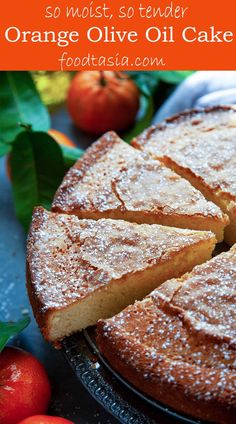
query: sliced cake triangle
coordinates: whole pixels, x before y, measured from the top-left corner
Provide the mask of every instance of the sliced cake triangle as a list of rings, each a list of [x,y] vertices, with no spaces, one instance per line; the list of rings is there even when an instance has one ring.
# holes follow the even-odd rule
[[[106,134],[89,148],[82,158],[69,170],[57,192],[54,199],[52,210],[56,212],[74,214],[82,218],[98,219],[102,218],[123,219],[131,222],[167,225],[175,227],[202,230],[210,230],[215,233],[218,241],[223,239],[224,228],[228,223],[228,217],[222,213],[219,207],[206,200],[203,195],[188,182],[159,162],[152,159],[147,155],[135,149],[120,139],[113,131]]]
[[[153,126],[145,131],[131,143],[133,146],[149,154],[154,158],[161,162],[187,180],[205,196],[209,200],[213,202],[221,208],[224,213],[228,215],[230,222],[225,231],[225,241],[230,245],[236,243],[236,106],[220,106],[207,109],[194,110],[185,112],[168,119],[159,125]]]
[[[40,327],[46,339],[55,342],[74,332],[96,323],[98,319],[112,316],[137,299],[141,299],[168,278],[176,277],[192,269],[194,265],[199,264],[210,258],[215,244],[215,236],[210,232],[194,231],[161,226],[145,224],[141,225],[124,221],[107,219],[95,220],[86,219],[82,220],[75,216],[48,212],[41,208],[37,208],[34,213],[27,245],[27,286],[34,313]]]

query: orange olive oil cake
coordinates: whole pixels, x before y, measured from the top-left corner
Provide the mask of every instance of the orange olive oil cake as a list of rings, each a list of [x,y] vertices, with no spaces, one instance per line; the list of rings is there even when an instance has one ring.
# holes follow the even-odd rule
[[[236,282],[236,245],[229,252],[223,253],[202,265],[195,267],[192,272],[180,278],[167,281],[142,301],[130,306],[113,318],[98,323],[98,344],[101,351],[116,370],[143,392],[183,413],[205,420],[223,424],[231,424],[235,422],[236,412],[236,329],[235,325],[236,309],[235,304]]]
[[[195,110],[182,113],[171,118],[159,125],[153,126],[138,137],[132,141],[132,145],[137,148],[149,154],[170,168],[182,177],[187,179],[196,189],[200,190],[207,199],[213,202],[221,208],[221,210],[229,216],[230,222],[225,231],[225,240],[230,246],[236,242],[236,108],[233,106],[220,106],[207,109]]]
[[[80,219],[75,216],[49,212],[40,207],[35,209],[27,243],[27,287],[34,314],[45,337],[48,341],[56,342],[73,333],[96,323],[98,319],[110,317],[138,299],[142,298],[167,279],[179,276],[201,263],[210,258],[216,242],[214,233],[208,232],[180,229],[155,225],[131,223],[126,221],[106,219],[95,220],[87,219]]]
[[[229,221],[227,215],[223,214],[219,207],[205,199],[203,195],[188,182],[159,162],[140,152],[121,140],[113,131],[106,134],[93,144],[68,172],[57,192],[53,202],[52,210],[56,212],[73,214],[83,218],[98,219],[102,218],[123,219],[131,222],[157,224],[183,228],[202,230],[210,230],[215,233],[218,241],[222,241],[225,227]]]

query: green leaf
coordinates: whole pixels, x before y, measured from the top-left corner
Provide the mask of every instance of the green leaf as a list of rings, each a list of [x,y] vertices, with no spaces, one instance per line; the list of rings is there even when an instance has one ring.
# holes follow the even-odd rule
[[[169,94],[169,85],[175,85],[179,83],[184,80],[187,76],[191,75],[193,71],[144,71],[140,72],[134,71],[127,71],[126,73],[132,78],[139,88],[141,94],[140,98],[141,102],[140,110],[137,118],[136,123],[132,129],[128,132],[123,135],[124,139],[129,142],[132,138],[136,136],[146,128],[150,125],[154,114],[154,97],[157,104],[161,101],[160,105],[165,99]],[[164,83],[166,84],[159,84]]]
[[[125,141],[129,142],[147,127],[149,126],[152,120],[154,112],[154,102],[153,97],[157,90],[160,82],[159,75],[159,71],[128,71],[126,72],[137,85],[140,91],[140,109],[137,117],[136,122],[132,129],[122,135]]]
[[[192,71],[159,71],[159,76],[160,80],[169,84],[174,84],[174,85],[178,84],[188,77],[190,75],[194,72]]]
[[[135,125],[134,126],[130,131],[122,135],[124,140],[128,142],[129,142],[135,137],[138,135],[151,124],[154,112],[154,104],[152,96],[145,95],[141,95],[140,99],[141,105],[141,110]]]
[[[16,214],[23,226],[27,230],[31,221],[33,209],[36,205],[41,205],[47,209],[49,209],[56,190],[61,182],[65,172],[65,166],[60,146],[47,133],[41,132],[24,131],[18,135],[13,145],[10,162],[11,164],[13,195]]]
[[[0,140],[0,157],[4,156],[10,152],[11,150],[11,145],[5,142],[1,139]]]
[[[18,72],[1,71],[0,76],[0,131],[5,142],[11,143],[18,134],[24,130],[19,124],[24,123],[30,124],[35,131],[41,130],[46,132],[50,127],[50,118],[47,110],[43,104],[36,89],[30,73],[17,71]]]
[[[157,71],[144,71],[142,72],[138,71],[127,71],[126,73],[131,77],[138,87],[141,93],[147,95],[147,96],[154,95],[158,87],[159,83],[159,72]]]
[[[28,326],[30,319],[29,317],[25,317],[16,322],[4,322],[0,321],[0,353],[4,347],[11,337],[15,336]]]
[[[72,166],[73,166],[76,161],[84,154],[84,150],[77,148],[70,147],[62,145],[60,145],[60,147],[62,151],[63,156],[66,168],[68,169]]]

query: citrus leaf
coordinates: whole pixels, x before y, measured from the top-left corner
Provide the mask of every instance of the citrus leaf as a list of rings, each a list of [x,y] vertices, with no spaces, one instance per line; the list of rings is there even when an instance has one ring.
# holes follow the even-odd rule
[[[6,143],[2,140],[0,138],[0,157],[4,156],[10,152],[11,150],[11,145],[7,143]]]
[[[30,321],[30,317],[25,317],[15,322],[4,322],[0,321],[0,353],[4,347],[11,337],[15,336],[16,335],[22,331],[23,329],[27,327]]]
[[[134,82],[135,82],[139,89],[142,94],[149,95],[154,95],[158,87],[159,83],[159,72],[157,71],[141,71],[143,72],[137,71],[128,71],[126,72],[130,77]]]
[[[190,75],[194,72],[192,71],[159,71],[159,76],[160,80],[169,84],[174,84],[174,85],[178,84],[188,77]]]
[[[153,116],[154,112],[154,104],[152,96],[145,95],[141,95],[140,97],[140,101],[141,105],[140,112],[138,116],[138,118],[133,128],[128,132],[122,135],[123,139],[128,142],[129,142],[135,137],[140,134],[143,130],[150,126]]]
[[[18,135],[13,144],[10,161],[12,177],[13,196],[16,214],[18,218],[27,231],[30,223],[33,210],[36,205],[41,205],[49,210],[55,192],[61,182],[65,172],[65,165],[60,146],[47,133],[41,132],[24,131]]]
[[[36,89],[30,73],[17,71],[18,72],[2,71],[0,74],[0,131],[5,142],[11,143],[18,134],[24,130],[19,124],[26,123],[32,126],[35,131],[41,130],[46,131],[50,128],[50,118],[47,110],[43,104]]]

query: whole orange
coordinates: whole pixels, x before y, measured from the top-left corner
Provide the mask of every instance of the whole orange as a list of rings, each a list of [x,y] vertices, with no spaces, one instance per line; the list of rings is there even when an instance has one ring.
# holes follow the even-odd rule
[[[76,147],[76,144],[66,135],[60,131],[59,131],[55,129],[50,129],[48,132],[49,135],[59,144],[70,147]]]
[[[15,347],[6,347],[0,354],[0,424],[15,424],[27,417],[38,414],[42,414],[46,412],[49,404],[51,393],[50,383],[43,365],[31,354]]]
[[[68,94],[67,102],[69,114],[76,125],[84,131],[94,134],[101,134],[109,130],[121,131],[125,130],[133,124],[139,108],[139,91],[135,83],[125,74],[120,72],[104,71],[82,71],[77,73],[72,82]]]
[[[25,419],[19,422],[18,424],[73,424],[73,422],[63,418],[54,416],[38,415],[37,416],[33,416]]]

